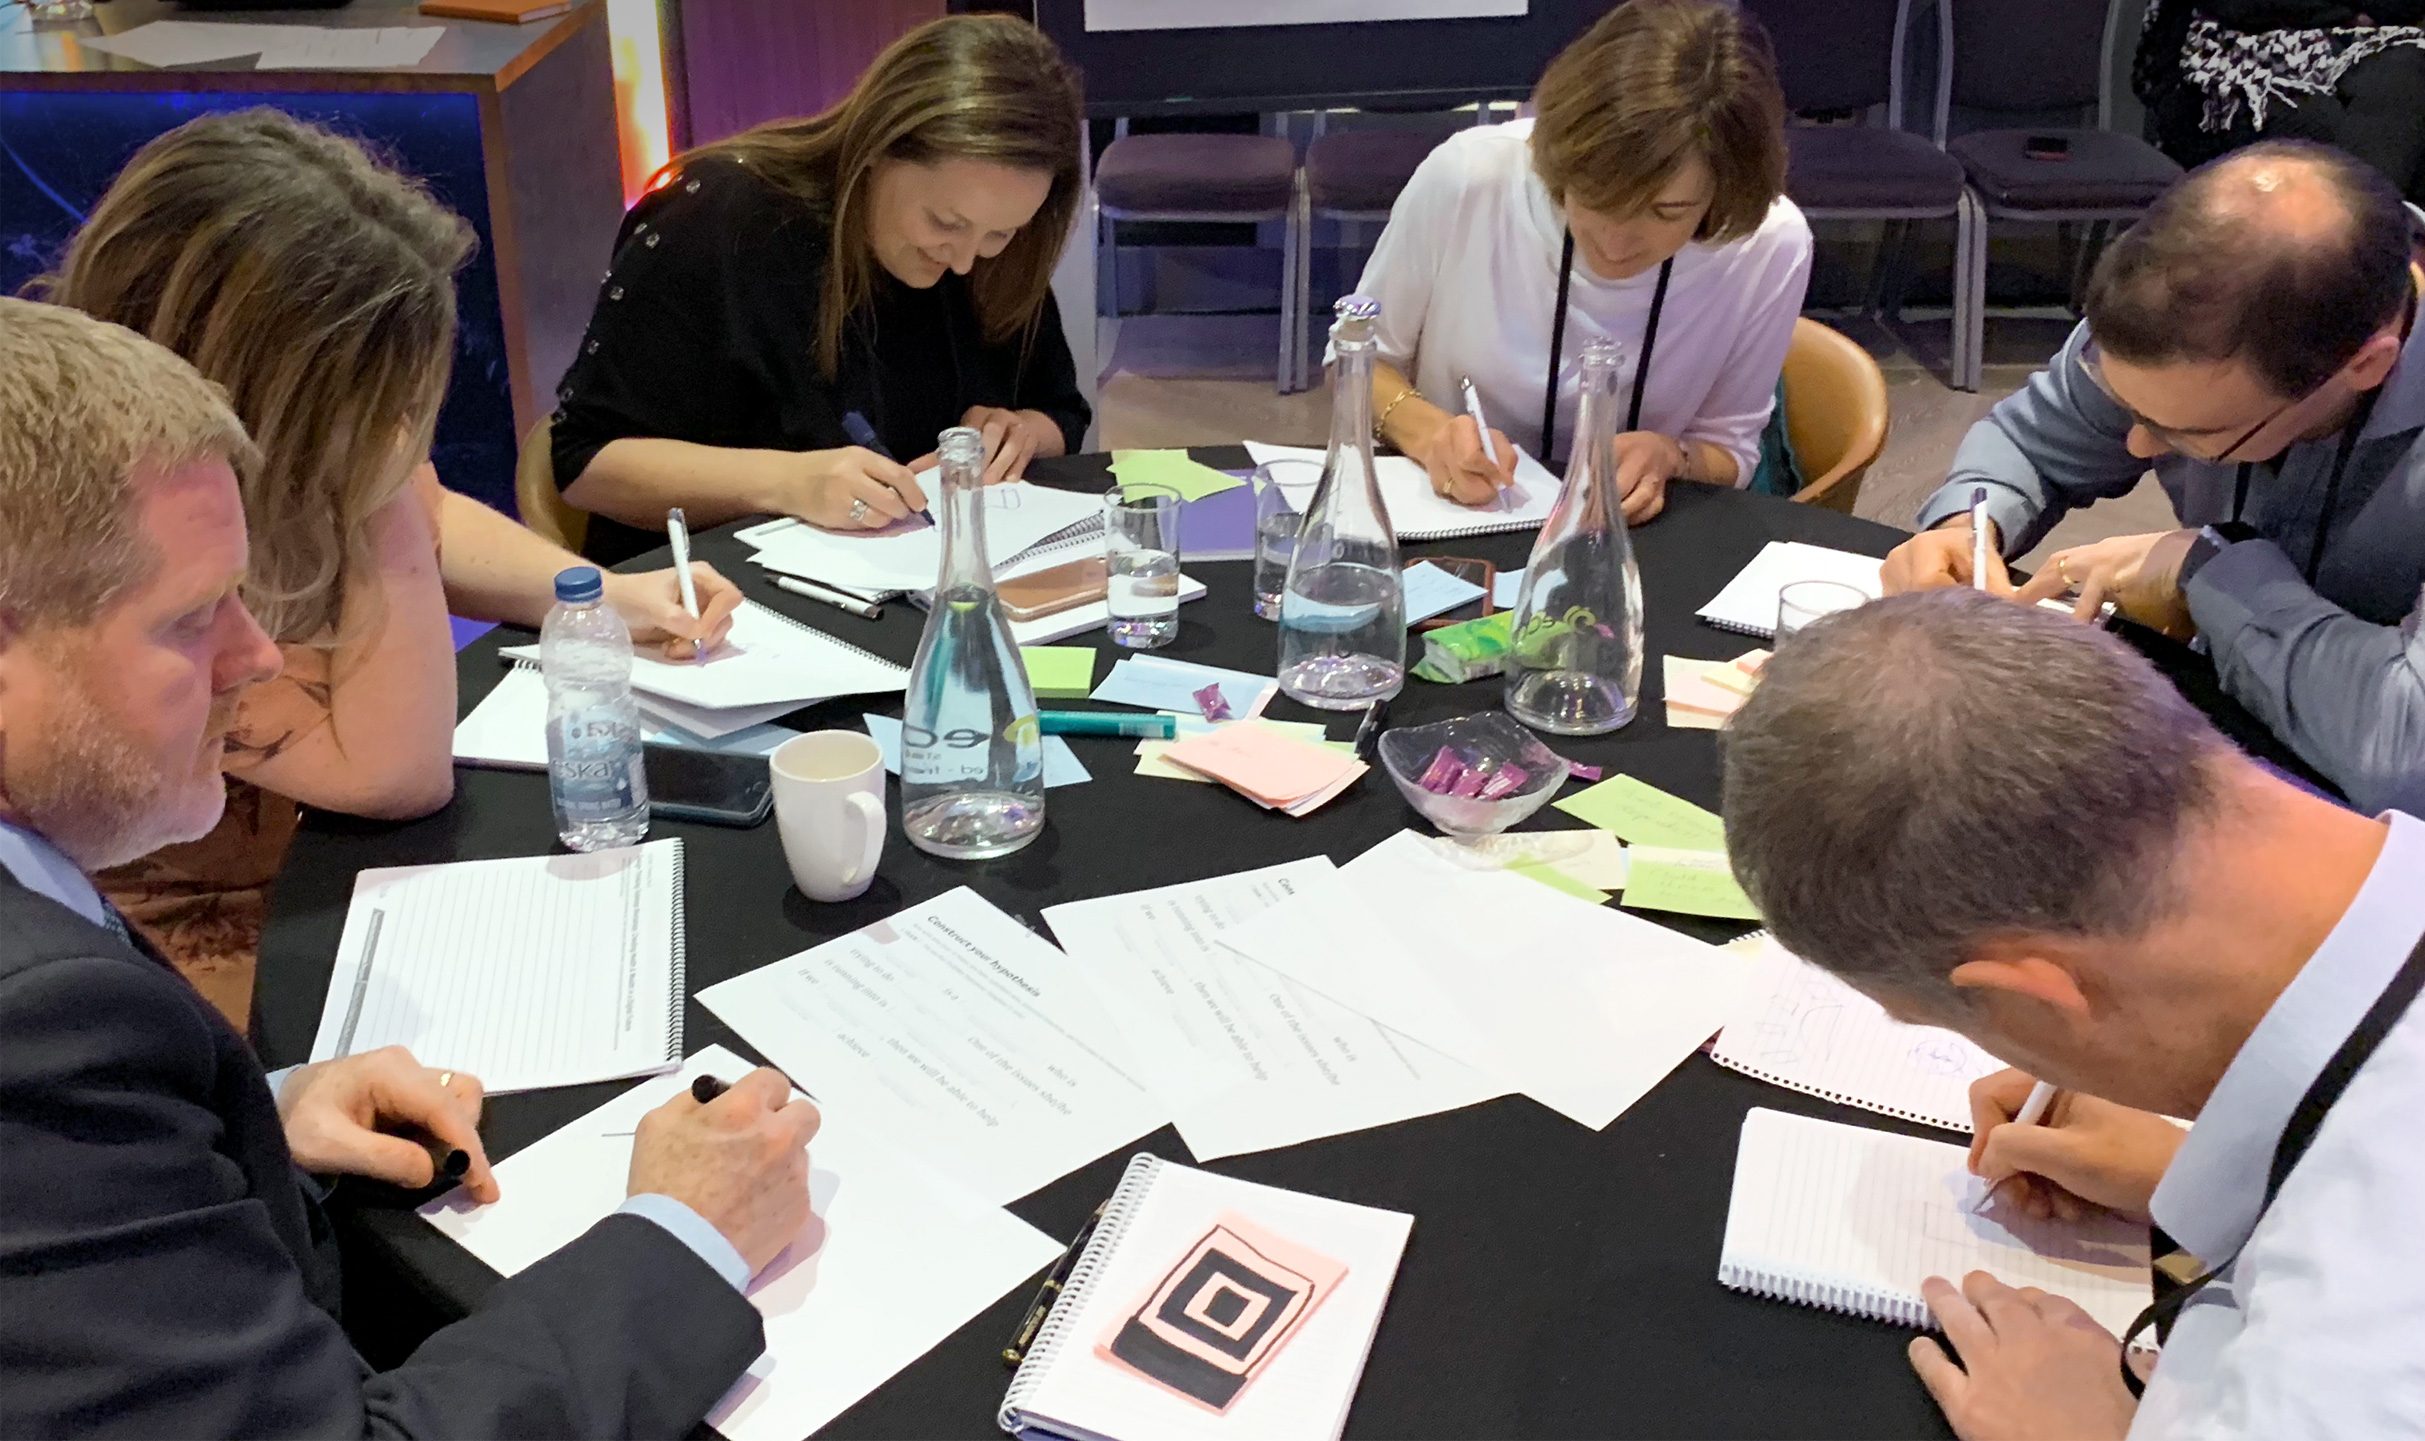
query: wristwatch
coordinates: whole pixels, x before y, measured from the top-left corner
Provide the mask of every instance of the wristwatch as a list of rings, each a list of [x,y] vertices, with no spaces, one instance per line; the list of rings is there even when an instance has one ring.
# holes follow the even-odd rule
[[[2178,577],[2178,584],[2184,588],[2202,567],[2229,546],[2244,541],[2262,538],[2255,527],[2238,520],[2202,526],[2181,565]]]

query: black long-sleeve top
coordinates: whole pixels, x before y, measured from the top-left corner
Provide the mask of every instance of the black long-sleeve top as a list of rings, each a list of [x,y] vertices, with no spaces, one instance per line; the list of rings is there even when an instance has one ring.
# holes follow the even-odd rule
[[[719,157],[694,163],[627,214],[586,335],[560,391],[552,429],[552,463],[559,488],[573,484],[604,446],[623,437],[658,437],[724,448],[810,451],[851,445],[842,417],[859,412],[895,457],[906,461],[936,449],[936,437],[976,404],[1040,411],[1058,424],[1068,450],[1077,450],[1090,417],[1054,303],[1043,305],[1031,340],[986,341],[965,279],[950,274],[928,290],[905,286],[879,268],[873,300],[847,328],[837,375],[828,381],[816,367],[815,342],[831,223],[733,160]],[[664,535],[596,517],[588,527],[587,554],[609,564],[663,543]]]

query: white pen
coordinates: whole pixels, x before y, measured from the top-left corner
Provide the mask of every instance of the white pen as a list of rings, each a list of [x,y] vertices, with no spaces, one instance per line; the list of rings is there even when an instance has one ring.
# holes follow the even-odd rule
[[[668,509],[666,525],[681,597],[686,610],[694,620],[701,617],[696,590],[690,568],[690,537],[682,508],[674,507]],[[694,640],[694,656],[703,656],[706,650],[703,642]]]
[[[1480,437],[1480,443],[1487,459],[1495,469],[1500,462],[1490,428],[1483,412],[1477,391],[1469,376],[1460,376],[1460,387],[1467,414],[1475,421]],[[1503,510],[1508,508],[1512,486],[1499,489],[1497,497],[1498,507]]]
[[[1978,590],[1988,590],[1987,567],[1989,551],[1986,527],[1987,523],[1986,510],[1988,492],[1985,486],[1975,486],[1973,492],[1970,508],[1971,539],[1972,587]]]
[[[834,606],[847,612],[867,619],[879,619],[883,613],[881,605],[869,602],[802,580],[787,576],[775,576],[772,583],[787,592]]]
[[[2009,1124],[2020,1125],[2035,1125],[2041,1123],[2057,1093],[2056,1087],[2046,1081],[2036,1081],[2020,1109]],[[2009,1175],[1988,1186],[1974,1209],[1983,1212],[2004,1180],[2011,1179]]]

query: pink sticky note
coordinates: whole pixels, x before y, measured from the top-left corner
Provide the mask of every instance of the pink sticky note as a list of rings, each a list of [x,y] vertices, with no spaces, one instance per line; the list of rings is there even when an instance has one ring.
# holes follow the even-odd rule
[[[1670,656],[1662,658],[1667,703],[1671,706],[1689,709],[1720,716],[1730,715],[1743,704],[1745,697],[1709,681],[1704,673],[1713,663]]]
[[[1271,805],[1285,806],[1334,785],[1343,772],[1358,764],[1352,756],[1309,744],[1260,727],[1229,725],[1173,743],[1164,753],[1165,759],[1212,777],[1253,798]]]

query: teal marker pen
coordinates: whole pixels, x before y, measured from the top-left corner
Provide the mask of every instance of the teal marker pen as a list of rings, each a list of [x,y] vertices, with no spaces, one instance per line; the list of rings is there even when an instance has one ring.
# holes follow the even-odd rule
[[[1127,714],[1044,710],[1037,714],[1041,732],[1047,735],[1120,737],[1167,740],[1176,737],[1176,719],[1170,715],[1155,713]]]

